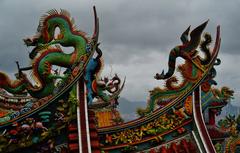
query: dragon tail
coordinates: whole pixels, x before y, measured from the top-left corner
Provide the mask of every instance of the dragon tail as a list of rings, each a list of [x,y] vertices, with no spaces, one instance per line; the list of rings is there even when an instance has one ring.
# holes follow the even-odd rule
[[[193,30],[192,31],[190,34],[190,38],[191,38],[189,42],[185,44],[184,43],[182,50],[183,48],[184,52],[190,52],[196,49],[199,45],[201,39],[201,35],[206,26],[208,22],[208,19],[207,21],[197,27]]]

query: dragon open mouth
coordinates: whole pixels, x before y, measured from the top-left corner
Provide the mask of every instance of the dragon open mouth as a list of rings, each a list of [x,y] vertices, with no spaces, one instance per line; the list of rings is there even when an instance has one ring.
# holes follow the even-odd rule
[[[42,44],[38,44],[38,39],[40,39],[35,37],[33,38],[29,38],[23,39],[24,42],[27,47],[33,47],[32,51],[29,53],[29,57],[32,59],[34,59],[39,51],[45,49],[49,48],[48,47],[48,45]]]

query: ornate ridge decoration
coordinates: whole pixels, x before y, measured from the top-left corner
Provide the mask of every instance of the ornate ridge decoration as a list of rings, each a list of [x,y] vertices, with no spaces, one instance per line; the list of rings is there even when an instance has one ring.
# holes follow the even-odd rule
[[[208,76],[209,69],[216,57],[216,53],[219,51],[220,45],[220,28],[218,25],[217,30],[216,39],[214,48],[210,50],[209,46],[211,42],[211,37],[209,33],[204,34],[204,39],[201,41],[201,35],[208,21],[202,24],[193,30],[190,35],[192,40],[188,40],[188,34],[190,30],[190,26],[182,35],[181,38],[183,45],[178,46],[171,50],[169,57],[169,69],[167,73],[156,74],[154,79],[166,79],[165,88],[156,87],[150,93],[148,104],[146,109],[138,108],[137,113],[141,118],[118,127],[112,127],[100,129],[100,137],[104,152],[105,151],[124,149],[121,151],[132,149],[138,150],[138,147],[143,143],[152,146],[155,140],[157,144],[165,143],[169,140],[168,137],[179,136],[186,131],[185,128],[189,130],[194,127],[190,126],[194,124],[193,117],[193,96],[190,94],[193,86],[198,83],[205,81],[201,78]],[[183,81],[179,84],[176,76],[173,76],[175,70],[176,58],[181,57],[185,59],[185,63],[176,67],[180,73]],[[170,106],[169,104],[181,95],[188,95],[181,101],[178,100],[175,104]],[[200,57],[199,52],[197,49],[199,47],[205,54],[205,58]],[[168,124],[168,121],[173,123],[163,127],[163,125]],[[181,121],[180,125],[178,128],[178,121]],[[153,116],[159,116],[157,117],[153,119]],[[162,122],[165,117],[167,119]],[[150,119],[147,122],[146,119]]]
[[[170,52],[168,64],[168,72],[166,73],[162,72],[161,74],[157,73],[154,77],[155,79],[160,80],[165,79],[165,88],[157,87],[150,91],[150,93],[148,101],[147,108],[143,109],[144,108],[138,108],[136,113],[140,116],[143,116],[152,112],[159,107],[163,107],[171,101],[183,93],[188,91],[194,83],[196,83],[202,76],[205,71],[206,71],[214,53],[219,50],[220,46],[220,27],[217,28],[217,32],[215,44],[214,48],[212,50],[208,47],[212,41],[211,35],[209,33],[205,33],[202,41],[202,33],[206,26],[208,22],[207,21],[195,28],[190,34],[190,41],[189,38],[190,26],[182,33],[181,37],[182,45],[179,45],[173,48]],[[176,59],[179,57],[183,58],[186,61],[183,64],[176,66]],[[177,71],[180,72],[181,78],[181,83],[176,76],[174,76],[175,67],[177,67]],[[200,51],[197,50],[198,46],[205,55],[203,59],[199,54]]]
[[[4,72],[0,72],[0,87],[10,93],[15,94],[19,94],[26,93],[30,94],[32,98],[18,111],[9,112],[4,116],[0,118],[0,125],[4,125],[6,123],[29,113],[34,110],[36,110],[43,106],[66,88],[80,75],[82,75],[94,52],[95,52],[98,40],[99,28],[98,20],[95,7],[94,8],[94,17],[95,25],[93,35],[89,39],[84,32],[77,30],[74,24],[74,20],[66,10],[62,10],[58,11],[54,9],[49,11],[47,14],[42,16],[40,20],[36,35],[29,38],[24,39],[25,45],[34,47],[33,48],[28,57],[32,60],[32,66],[21,68],[17,61],[18,71],[16,75],[17,79],[12,81]],[[32,76],[35,81],[35,85],[28,79],[27,74],[22,71],[31,70],[32,72]],[[61,47],[74,47],[74,51],[70,54],[64,53]],[[62,73],[53,72],[52,66],[58,66],[66,70]],[[54,34],[57,27],[61,30],[57,37]]]
[[[164,114],[157,119],[144,125],[131,129],[130,128],[116,133],[110,134],[111,135],[107,134],[105,136],[105,142],[103,142],[103,143],[107,150],[108,146],[112,147],[115,145],[124,145],[128,144],[132,145],[140,143],[147,140],[147,139],[151,139],[154,141],[163,141],[164,135],[165,137],[167,132],[169,134],[171,133],[176,136],[180,134],[185,132],[185,129],[181,126],[179,125],[184,125],[188,124],[191,120],[191,111],[188,111],[189,115],[186,114],[184,106],[177,106],[181,108],[172,108],[172,110],[165,114]],[[176,132],[178,133],[174,133],[174,131]]]

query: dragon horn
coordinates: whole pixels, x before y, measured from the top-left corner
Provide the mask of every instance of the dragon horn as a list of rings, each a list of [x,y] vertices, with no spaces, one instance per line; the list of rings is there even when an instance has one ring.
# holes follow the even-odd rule
[[[191,25],[182,33],[182,34],[180,38],[183,44],[187,43],[188,41],[189,43],[188,37]]]
[[[196,49],[199,45],[201,39],[201,35],[207,24],[209,20],[207,20],[207,21],[195,28],[190,34],[191,39],[184,49],[184,51],[189,52]]]
[[[98,41],[99,31],[99,18],[97,16],[96,8],[97,7],[93,6],[94,16],[94,32],[92,38],[92,39],[94,42],[95,45]]]

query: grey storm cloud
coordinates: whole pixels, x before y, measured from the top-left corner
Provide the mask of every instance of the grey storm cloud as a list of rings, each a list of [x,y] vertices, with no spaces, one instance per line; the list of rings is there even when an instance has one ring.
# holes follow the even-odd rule
[[[22,39],[35,33],[40,16],[52,8],[60,9],[61,8],[68,10],[76,20],[76,25],[82,30],[91,35],[93,28],[93,17],[92,6],[96,5],[99,18],[100,18],[100,35],[101,49],[103,50],[106,65],[106,69],[110,70],[109,65],[112,65],[114,71],[127,76],[127,85],[124,94],[132,99],[142,99],[147,96],[147,91],[158,84],[152,77],[155,73],[167,68],[168,53],[172,48],[181,43],[179,38],[182,32],[190,25],[192,29],[210,18],[206,31],[210,33],[215,37],[217,24],[221,25],[221,32],[222,42],[220,55],[223,61],[223,65],[218,77],[219,80],[226,80],[226,84],[232,85],[235,90],[240,91],[235,82],[239,81],[240,74],[234,68],[232,57],[236,60],[240,59],[239,45],[240,23],[239,12],[240,4],[240,0],[225,1],[227,0],[180,0],[157,0],[130,0],[120,0],[116,1],[110,0],[43,0],[39,1],[31,0],[0,0],[0,70],[8,72],[16,72],[16,65],[14,61],[18,60],[23,67],[29,65],[28,52],[32,49],[24,46]],[[138,82],[140,78],[144,80],[141,86]],[[227,80],[223,78],[236,78]],[[107,71],[103,73],[108,75]]]

